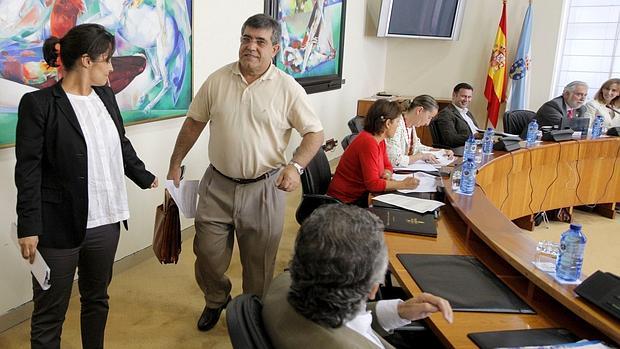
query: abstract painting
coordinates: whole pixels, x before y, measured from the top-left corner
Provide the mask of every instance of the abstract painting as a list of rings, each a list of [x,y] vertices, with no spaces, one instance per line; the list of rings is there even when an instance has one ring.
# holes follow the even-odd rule
[[[84,23],[99,23],[116,36],[116,50],[112,58],[114,71],[110,74],[109,83],[114,92],[126,124],[159,120],[171,117],[185,115],[192,98],[192,19],[192,0],[0,0],[0,147],[14,144],[18,104],[23,94],[55,84],[61,77],[58,69],[47,66],[42,56],[43,41],[50,36],[62,37],[73,26]]]
[[[305,88],[307,84],[315,85],[322,83],[330,84],[335,80],[339,85],[342,75],[342,64],[344,32],[345,0],[274,0],[267,4],[267,12],[274,16],[281,24],[282,33],[280,41],[280,50],[275,59],[275,64],[279,68],[296,78]]]

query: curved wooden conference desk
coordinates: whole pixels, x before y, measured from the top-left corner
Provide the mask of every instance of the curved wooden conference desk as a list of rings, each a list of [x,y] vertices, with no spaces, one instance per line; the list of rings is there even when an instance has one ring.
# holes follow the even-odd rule
[[[547,144],[502,155],[498,153],[479,169],[479,185],[472,196],[459,195],[452,191],[446,179],[446,204],[438,221],[438,238],[432,238],[386,232],[386,242],[388,246],[390,267],[398,281],[408,293],[415,295],[422,292],[395,255],[403,253],[474,255],[538,312],[533,315],[456,312],[453,325],[445,322],[438,313],[433,315],[426,321],[447,348],[478,348],[467,336],[468,333],[490,331],[537,328],[564,327],[583,338],[604,340],[620,345],[620,321],[574,295],[574,285],[561,285],[532,265],[536,252],[536,241],[513,223],[511,219],[529,215],[540,210],[599,202],[620,202],[620,138],[606,138],[597,140],[585,140]],[[619,258],[617,252],[609,258]]]

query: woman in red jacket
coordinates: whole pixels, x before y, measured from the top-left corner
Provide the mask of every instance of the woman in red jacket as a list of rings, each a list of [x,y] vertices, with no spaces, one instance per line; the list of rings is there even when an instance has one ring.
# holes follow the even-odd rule
[[[345,203],[351,203],[363,207],[367,206],[368,192],[382,192],[400,189],[414,189],[418,184],[418,180],[411,176],[401,181],[392,180],[392,166],[387,156],[385,139],[393,136],[396,130],[401,113],[398,103],[385,100],[378,100],[371,107],[365,120],[364,130],[360,133],[346,149],[340,160],[334,176],[329,187],[327,194],[340,200]]]

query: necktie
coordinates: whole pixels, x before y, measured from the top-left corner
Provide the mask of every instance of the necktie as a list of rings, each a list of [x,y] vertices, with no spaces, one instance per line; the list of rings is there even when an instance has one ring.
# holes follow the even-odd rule
[[[415,130],[414,126],[412,126],[410,136],[409,148],[407,154],[409,156],[413,155],[414,147],[414,139],[413,135]]]
[[[567,115],[568,119],[572,119],[573,118],[574,110],[575,109],[570,109],[569,111],[568,109]]]

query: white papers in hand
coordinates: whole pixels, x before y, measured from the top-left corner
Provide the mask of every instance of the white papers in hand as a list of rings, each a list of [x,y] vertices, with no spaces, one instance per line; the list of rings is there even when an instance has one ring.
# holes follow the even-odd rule
[[[27,259],[23,259],[25,263],[27,263],[30,267],[31,272],[43,290],[49,289],[51,285],[49,281],[50,281],[50,275],[51,271],[49,267],[38,250],[36,251],[34,262],[31,265]]]
[[[186,218],[194,218],[196,213],[197,200],[199,181],[197,180],[181,180],[178,188],[174,186],[174,182],[171,180],[167,180],[164,187],[168,190],[180,211]]]
[[[43,290],[47,290],[51,287],[50,280],[50,275],[51,271],[49,267],[38,250],[36,250],[34,262],[30,264],[29,260],[22,258],[22,261],[27,265],[35,279],[36,279],[40,286]],[[17,241],[17,226],[14,221],[11,225],[11,235],[16,243],[19,249],[21,249]]]
[[[418,172],[414,174],[415,178],[419,180],[418,186],[414,189],[403,189],[397,190],[402,193],[425,192],[437,192],[437,177],[422,172]],[[399,175],[405,177],[410,175]]]
[[[423,213],[435,210],[445,204],[438,201],[415,198],[402,195],[394,194],[384,194],[373,198],[373,200],[381,201],[389,204],[420,213]]]

